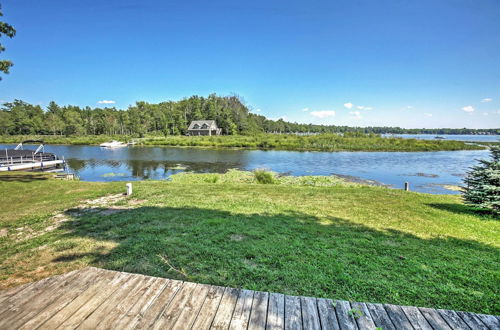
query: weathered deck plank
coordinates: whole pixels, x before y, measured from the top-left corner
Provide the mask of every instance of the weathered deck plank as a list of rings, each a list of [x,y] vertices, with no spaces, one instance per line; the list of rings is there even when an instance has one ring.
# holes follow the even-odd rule
[[[242,290],[238,298],[231,320],[229,329],[246,329],[248,326],[253,299],[254,292],[250,290]]]
[[[192,325],[196,319],[206,297],[208,293],[211,288],[210,285],[198,284],[193,291],[189,299],[184,307],[179,314],[177,319],[172,328],[173,329],[179,329],[192,328]]]
[[[148,329],[152,327],[165,308],[169,306],[178,293],[182,288],[185,282],[175,281],[169,281],[160,294],[149,306],[143,313],[138,314],[136,320],[126,327],[128,329]]]
[[[54,286],[59,286],[67,280],[72,279],[70,278],[78,273],[76,272],[72,272],[70,273],[56,276],[44,279],[36,285],[28,286],[25,289],[9,298],[0,305],[0,324],[12,315],[18,311],[23,305],[32,301],[35,297],[41,293],[50,292]]]
[[[377,304],[367,303],[366,305],[374,322],[376,326],[381,328],[385,330],[396,330],[393,323],[390,318],[383,306],[382,304]]]
[[[126,297],[113,308],[109,310],[108,315],[104,316],[95,329],[107,329],[112,328],[114,324],[116,324],[119,317],[123,315],[127,315],[131,309],[141,297],[147,293],[151,288],[156,288],[164,282],[152,277],[144,276],[140,283],[132,290],[128,293]]]
[[[401,306],[393,305],[389,304],[385,304],[383,305],[387,312],[393,323],[393,324],[397,325],[398,329],[411,330],[413,329],[412,324],[410,323]]]
[[[42,324],[77,297],[95,282],[95,276],[101,272],[97,269],[96,271],[82,272],[81,277],[77,278],[75,286],[68,287],[67,291],[61,293],[57,298],[53,296],[49,299],[49,303],[41,310],[35,310],[33,309],[31,314],[26,316],[21,322],[16,325],[12,324],[10,325],[20,329],[33,329],[35,325]]]
[[[451,328],[447,323],[442,317],[437,310],[432,309],[428,308],[419,308],[422,314],[426,319],[432,327],[433,329],[440,330],[451,330]]]
[[[401,308],[409,321],[410,325],[410,327],[412,327],[416,330],[433,330],[433,329],[427,321],[423,314],[420,311],[417,307],[409,306],[401,306]],[[395,322],[393,323],[397,323],[399,322]]]
[[[45,282],[42,287],[34,286],[22,295],[17,296],[5,303],[8,307],[0,316],[0,328],[8,324],[11,327],[22,325],[25,321],[26,317],[32,316],[36,313],[43,309],[46,305],[50,303],[50,299],[57,298],[59,294],[65,293],[64,292],[65,287],[76,285],[74,281],[84,274],[81,272],[72,272],[67,274],[61,275],[54,280]]]
[[[320,320],[323,329],[339,330],[340,326],[337,318],[333,300],[329,299],[322,298],[318,298],[317,301]]]
[[[103,276],[96,280],[92,286],[86,290],[75,299],[65,306],[57,313],[55,314],[44,323],[41,326],[42,329],[54,329],[56,328],[69,318],[92,298],[98,292],[102,290],[102,286],[108,285],[121,278],[120,274],[112,272],[105,272]]]
[[[300,297],[294,296],[285,296],[285,322],[284,320],[285,329],[290,330],[298,330],[302,329],[302,317],[300,301]]]
[[[285,309],[285,295],[278,293],[270,293],[269,298],[266,329],[271,330],[284,329]]]
[[[240,293],[240,290],[231,288],[226,288],[212,324],[211,329],[228,329],[230,324],[232,315],[235,308],[238,297]]]
[[[124,329],[130,327],[134,327],[135,325],[153,302],[163,291],[167,286],[173,282],[163,279],[155,278],[153,284],[147,288],[146,292],[134,303],[130,310],[122,315],[116,315],[115,317],[116,321],[113,323],[113,327],[120,329]],[[100,326],[97,328],[101,328]]]
[[[253,301],[248,329],[251,330],[261,329],[265,329],[266,323],[266,318],[268,306],[269,293],[265,292],[255,292]]]
[[[102,287],[87,301],[74,313],[62,323],[59,327],[62,329],[74,329],[78,327],[86,318],[98,308],[117,290],[123,285],[129,281],[133,281],[134,277],[128,274],[120,273],[116,279],[104,287]]]
[[[318,308],[316,298],[306,297],[301,297],[301,308],[303,324],[304,329],[321,330],[321,324],[318,312]]]
[[[90,267],[25,285],[15,290],[0,291],[0,330],[7,329],[140,329],[144,328],[167,329],[321,329],[347,330],[352,329],[417,329],[433,330],[466,329],[500,329],[499,316],[417,307],[338,301],[322,298],[291,296],[281,294],[229,288],[164,279],[141,275],[102,270]]]
[[[162,329],[171,328],[175,323],[180,315],[181,311],[185,308],[195,289],[198,285],[196,283],[186,282],[178,292],[175,296],[171,302],[163,311],[156,320],[153,325],[153,329]]]
[[[361,315],[355,319],[358,326],[359,329],[374,329],[376,328],[375,324],[367,307],[365,303],[360,303],[354,302],[356,303],[351,303],[352,308],[360,311]]]
[[[195,329],[205,330],[210,328],[224,293],[225,288],[217,286],[212,286],[207,295],[200,311],[194,323],[192,328]]]
[[[440,309],[441,310],[437,310],[441,317],[449,324],[452,329],[461,330],[469,330],[470,328],[461,318],[455,311],[448,310],[444,310]]]
[[[77,329],[95,329],[98,325],[114,308],[120,304],[127,295],[129,291],[133,290],[144,278],[144,276],[135,276],[133,277],[129,277],[127,281],[122,285],[108,297],[106,297],[104,302],[100,305],[85,319],[82,322]]]
[[[335,301],[335,307],[338,321],[341,329],[355,330],[358,329],[355,318],[351,315],[353,313],[350,313],[351,309],[352,309],[349,302],[347,301],[342,301],[339,300]]]
[[[484,330],[488,330],[488,327],[475,315],[471,313],[459,311],[457,313],[465,322],[472,329]]]
[[[492,315],[478,314],[473,314],[478,318],[487,326],[491,329],[500,329],[500,320],[499,318]]]

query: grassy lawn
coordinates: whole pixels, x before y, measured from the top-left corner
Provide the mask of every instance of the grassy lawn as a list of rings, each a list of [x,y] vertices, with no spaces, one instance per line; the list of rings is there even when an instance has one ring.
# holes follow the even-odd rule
[[[177,177],[174,182],[146,181],[134,183],[134,195],[116,202],[115,206],[87,209],[78,206],[82,200],[124,190],[123,183],[104,184],[42,180],[9,181],[0,179],[1,228],[9,234],[0,237],[0,289],[88,265],[117,270],[226,286],[328,298],[434,307],[500,314],[498,301],[500,274],[500,222],[491,215],[475,213],[461,204],[458,197],[423,194],[334,182],[327,184],[321,179],[318,187],[314,182],[292,182],[276,184],[259,184],[202,175],[197,177]],[[52,214],[70,207],[74,208],[63,213],[69,220],[54,228]]]

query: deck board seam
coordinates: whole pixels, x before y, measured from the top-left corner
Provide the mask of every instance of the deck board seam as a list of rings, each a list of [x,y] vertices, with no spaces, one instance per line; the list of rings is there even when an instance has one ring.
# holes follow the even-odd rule
[[[302,315],[303,310],[302,307],[302,301],[301,296],[298,296],[299,305],[300,317],[301,318],[300,323],[302,327],[302,329],[305,329],[304,319]]]
[[[393,317],[391,317],[392,312],[386,308],[386,305],[388,304],[382,304],[383,307],[392,323],[395,327],[397,330],[398,328],[396,325],[396,320],[393,320]],[[393,305],[399,308],[401,310],[402,314],[411,326],[414,330],[415,329],[412,323],[406,314],[406,313],[400,305]]]
[[[283,305],[283,329],[286,329],[286,296],[288,295],[284,294],[283,297],[284,302]]]
[[[271,293],[269,292],[267,292],[268,296],[267,299],[266,312],[264,328],[265,329],[267,328],[269,313],[269,309],[270,299]]]
[[[483,320],[482,318],[477,315],[477,313],[470,313],[474,315],[474,317],[482,323],[483,323],[484,326],[489,329],[494,330],[499,330],[497,329],[493,329],[488,326]]]
[[[461,313],[457,313],[455,310],[455,314],[459,317],[458,318],[462,320],[462,322],[466,325],[471,329],[473,330],[474,329],[473,325],[469,324],[464,317],[459,314]]]

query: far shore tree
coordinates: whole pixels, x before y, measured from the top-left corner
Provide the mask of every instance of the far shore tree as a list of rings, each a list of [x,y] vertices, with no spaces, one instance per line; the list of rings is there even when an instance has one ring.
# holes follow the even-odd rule
[[[4,36],[4,35],[10,38],[14,37],[16,33],[16,30],[9,24],[5,22],[1,21],[0,22],[0,37]],[[0,72],[7,74],[9,73],[9,69],[13,66],[13,62],[9,60],[0,60]],[[0,43],[0,53],[4,51],[5,47]],[[0,17],[4,16],[3,15],[1,5],[0,6]],[[2,79],[1,75],[0,77],[0,81]]]

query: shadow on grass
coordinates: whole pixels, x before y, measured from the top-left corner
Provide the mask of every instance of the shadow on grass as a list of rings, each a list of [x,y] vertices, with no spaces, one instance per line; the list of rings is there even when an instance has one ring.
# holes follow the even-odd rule
[[[489,210],[472,207],[464,204],[454,203],[429,203],[427,205],[437,209],[454,213],[459,214],[463,214],[475,216],[480,216],[485,220],[496,220],[500,219],[498,214],[496,214]]]
[[[0,182],[29,182],[38,181],[49,180],[50,176],[46,174],[42,173],[21,173],[5,172],[0,174]]]
[[[290,294],[359,301],[377,302],[446,308],[499,314],[495,292],[498,276],[498,249],[478,242],[451,238],[422,239],[413,235],[395,230],[380,231],[336,217],[320,218],[303,213],[291,212],[276,214],[241,214],[211,209],[159,207],[141,207],[104,216],[106,209],[95,212],[80,211],[77,218],[64,224],[61,240],[84,238],[95,240],[95,249],[85,254],[70,248],[52,261],[64,262],[82,259],[97,267],[202,283]],[[100,251],[99,242],[115,242],[115,247],[109,251]],[[73,209],[68,216],[77,214]]]

